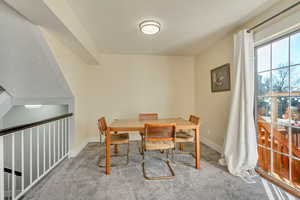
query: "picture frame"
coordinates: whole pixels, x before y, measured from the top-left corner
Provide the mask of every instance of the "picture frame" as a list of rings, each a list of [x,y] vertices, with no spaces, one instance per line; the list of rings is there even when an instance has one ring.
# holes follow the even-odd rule
[[[221,66],[211,70],[211,90],[214,94],[214,92],[219,92],[230,91],[231,87],[230,70],[230,64],[228,63]]]

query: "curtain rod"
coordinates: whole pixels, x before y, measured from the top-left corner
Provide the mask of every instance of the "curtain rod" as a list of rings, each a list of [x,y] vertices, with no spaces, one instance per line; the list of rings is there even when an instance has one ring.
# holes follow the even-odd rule
[[[252,27],[247,30],[248,33],[257,28],[270,21],[286,12],[295,7],[299,5],[300,5],[300,1],[298,1],[298,2],[292,5],[276,14],[268,18]]]

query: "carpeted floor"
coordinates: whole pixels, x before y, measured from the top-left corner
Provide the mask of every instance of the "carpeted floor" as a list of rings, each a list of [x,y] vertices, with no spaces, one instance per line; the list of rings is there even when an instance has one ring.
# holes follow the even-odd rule
[[[147,200],[177,200],[233,200],[237,199],[246,200],[267,200],[268,198],[259,177],[256,184],[248,184],[242,181],[240,178],[231,176],[226,169],[222,167],[218,164],[219,154],[205,145],[201,145],[201,170],[196,170],[195,168],[178,164],[172,164],[176,174],[176,178],[171,180],[155,181],[148,181],[144,179],[140,162],[141,157],[137,149],[137,142],[132,142],[130,146],[130,162],[128,166],[121,166],[112,168],[110,177],[104,174],[104,168],[97,168],[97,148],[100,143],[91,143],[75,158],[65,161],[54,170],[32,190],[25,195],[23,199],[58,200],[99,200],[103,199],[108,200]],[[154,158],[147,156],[146,159],[151,161],[146,163],[149,175],[158,174],[162,175],[168,173],[167,168],[159,158],[165,158],[165,155],[158,152],[153,152],[148,155],[154,156]],[[178,160],[193,161],[192,157],[187,155],[176,155],[174,159]],[[118,158],[113,158],[113,162],[121,160]],[[125,146],[120,149],[124,150]],[[124,157],[121,161],[125,161]]]

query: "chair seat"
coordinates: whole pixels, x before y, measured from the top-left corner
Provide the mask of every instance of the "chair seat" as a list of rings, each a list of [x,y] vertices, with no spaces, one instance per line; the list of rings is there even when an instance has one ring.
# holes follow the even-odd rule
[[[171,149],[175,147],[175,145],[173,141],[148,141],[146,142],[145,143],[145,149],[148,150],[158,150]]]
[[[122,133],[120,134],[111,134],[111,144],[124,144],[129,143],[129,134],[127,133]]]
[[[179,143],[182,142],[194,142],[194,134],[192,134],[188,132],[178,132],[177,134],[176,132],[176,137],[175,141]]]

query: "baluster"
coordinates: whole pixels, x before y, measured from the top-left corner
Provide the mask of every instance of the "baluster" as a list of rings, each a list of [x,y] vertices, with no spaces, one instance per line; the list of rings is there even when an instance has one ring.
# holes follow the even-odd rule
[[[65,155],[65,119],[62,119],[62,157],[66,156]]]
[[[56,160],[60,160],[60,126],[61,124],[59,119],[57,123],[58,123],[58,159]]]
[[[15,189],[16,185],[15,182],[15,133],[13,133],[11,137],[12,137],[12,199],[15,199]]]
[[[39,173],[40,169],[39,171],[40,165],[40,160],[39,162],[40,158],[39,156],[40,154],[39,155],[40,150],[40,145],[39,144],[40,140],[39,142],[40,138],[40,133],[39,135],[40,131],[39,132],[40,128],[38,125],[37,130],[37,180],[39,177]]]
[[[10,194],[11,188],[10,180],[11,178],[11,174],[8,174],[8,195],[9,193],[8,197],[10,197],[11,193]],[[5,197],[5,194],[4,195]]]
[[[5,196],[4,195],[5,190],[4,192],[4,137],[2,136],[0,136],[0,200],[4,200]]]
[[[67,154],[67,118],[63,119],[65,120],[64,134],[65,141],[65,145],[64,143],[65,147],[64,150],[65,148],[65,154]]]
[[[70,151],[70,121],[68,117],[67,119],[67,151],[68,155]]]
[[[33,154],[33,150],[32,145],[33,147],[32,136],[32,128],[30,128],[30,134],[29,132],[30,136],[30,185],[32,184],[33,172],[33,165],[32,167],[33,158],[32,160]]]
[[[46,169],[45,164],[45,160],[46,160],[45,156],[46,146],[46,139],[45,141],[46,133],[46,124],[44,124],[43,127],[43,174],[44,174]]]
[[[61,122],[61,157],[64,157],[64,119],[62,119]]]
[[[51,133],[50,135],[51,131],[51,123],[49,123],[49,128],[48,137],[49,143],[48,141],[49,153],[48,153],[49,155],[48,160],[49,158],[48,165],[48,170],[50,170],[51,166]]]
[[[24,146],[24,131],[22,131],[21,134],[21,155],[22,153],[21,160],[21,166],[22,176],[21,185],[22,189],[20,190],[24,191],[25,187],[24,180],[25,175],[24,174],[24,159],[25,155]]]
[[[54,133],[53,131],[54,139],[54,151],[53,154],[54,152],[53,156],[54,154],[53,160],[53,164],[57,163],[56,162],[56,122],[53,123],[54,129]]]

